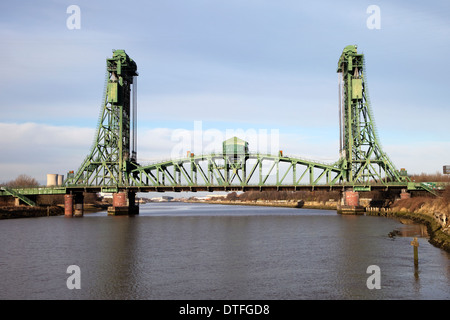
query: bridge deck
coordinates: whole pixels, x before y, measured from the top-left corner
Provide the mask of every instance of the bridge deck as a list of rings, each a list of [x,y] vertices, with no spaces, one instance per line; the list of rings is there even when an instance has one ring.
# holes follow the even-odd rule
[[[409,191],[430,191],[421,183],[394,183],[386,185],[379,184],[377,185],[352,185],[346,184],[324,185],[248,185],[244,186],[234,185],[229,185],[225,186],[221,185],[200,185],[190,186],[186,185],[166,186],[80,186],[55,187],[18,188],[13,189],[15,192],[23,195],[45,195],[66,194],[84,192],[94,193],[103,192],[115,192],[126,191],[143,193],[154,192],[212,192],[251,191],[312,191],[316,190],[331,191],[341,191],[351,189],[355,191],[373,191],[377,190],[382,191],[392,190],[390,191],[405,189]],[[0,196],[6,196],[11,194],[0,189]],[[441,190],[439,186],[436,190]]]

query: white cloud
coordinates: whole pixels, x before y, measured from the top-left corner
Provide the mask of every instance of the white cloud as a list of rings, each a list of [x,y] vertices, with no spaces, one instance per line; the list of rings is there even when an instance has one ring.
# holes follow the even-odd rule
[[[54,173],[65,174],[70,170],[75,170],[87,154],[94,138],[95,129],[63,126],[57,126],[33,123],[25,123],[21,124],[13,123],[0,123],[0,132],[2,136],[0,140],[0,150],[2,150],[0,158],[0,182],[5,182],[13,179],[22,174],[27,174],[35,178],[41,183],[45,183],[46,173]]]
[[[40,180],[49,172],[63,173],[77,168],[88,152],[93,139],[102,92],[106,58],[111,55],[111,49],[125,49],[137,63],[139,72],[138,157],[156,159],[185,151],[174,137],[178,125],[191,124],[196,120],[217,124],[217,131],[224,133],[226,129],[278,129],[280,133],[279,146],[285,153],[320,160],[334,160],[337,155],[337,79],[335,68],[342,48],[351,43],[358,43],[360,51],[366,53],[371,98],[382,142],[395,164],[416,171],[435,172],[449,156],[445,139],[450,133],[445,121],[448,117],[446,90],[449,86],[447,57],[450,49],[447,41],[450,25],[444,9],[449,7],[446,2],[427,4],[403,2],[393,4],[381,0],[381,30],[367,30],[366,25],[368,3],[355,5],[347,0],[343,5],[328,0],[315,3],[255,1],[230,1],[225,4],[207,1],[183,2],[162,2],[132,3],[118,14],[114,4],[98,1],[81,4],[81,30],[70,31],[66,28],[67,6],[56,1],[37,5],[28,0],[27,5],[5,2],[1,9],[0,38],[5,48],[0,52],[2,117],[0,147],[0,182],[28,172]],[[217,142],[211,139],[206,142],[209,149]],[[117,23],[119,16],[130,23]],[[189,126],[185,134],[194,134]]]

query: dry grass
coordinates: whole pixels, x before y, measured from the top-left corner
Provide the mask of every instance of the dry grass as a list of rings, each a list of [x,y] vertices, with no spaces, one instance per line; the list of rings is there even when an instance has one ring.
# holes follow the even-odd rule
[[[419,209],[424,205],[428,203],[429,204],[436,200],[435,199],[428,197],[413,197],[409,199],[398,200],[391,206],[394,208],[404,208],[408,210],[409,212],[413,212]]]
[[[428,210],[436,211],[450,215],[450,188],[447,188],[444,192],[440,198],[432,197],[413,197],[409,199],[397,200],[390,206],[395,209],[401,209],[403,208],[410,212],[418,212],[422,207],[426,206],[426,209]]]
[[[412,181],[419,182],[446,182],[450,183],[450,175],[448,174],[445,175],[439,172],[434,173],[436,174],[428,174],[424,173],[411,175],[410,178]]]
[[[228,200],[256,201],[257,200],[288,200],[297,201],[301,200],[308,201],[318,201],[323,202],[327,201],[331,199],[338,200],[339,198],[339,191],[297,191],[293,192],[285,191],[250,191],[237,195],[235,192],[228,194],[227,199]]]

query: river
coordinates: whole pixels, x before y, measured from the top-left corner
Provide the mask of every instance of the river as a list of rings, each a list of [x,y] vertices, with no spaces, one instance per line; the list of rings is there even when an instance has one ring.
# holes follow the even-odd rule
[[[107,216],[106,212],[90,213],[81,218],[67,218],[63,216],[0,220],[0,299],[235,299],[272,299],[277,300],[314,299],[450,299],[450,254],[429,244],[423,226],[415,224],[403,224],[391,218],[367,216],[339,216],[335,211],[268,207],[238,206],[168,202],[142,205],[138,216]],[[419,266],[414,267],[412,237],[419,237]],[[373,283],[380,283],[380,289],[368,288],[368,278]],[[402,235],[391,238],[387,235],[396,228]],[[68,289],[69,281],[80,284],[80,288]],[[80,268],[76,272],[67,269],[74,265]],[[377,266],[378,272],[372,271],[368,266]]]

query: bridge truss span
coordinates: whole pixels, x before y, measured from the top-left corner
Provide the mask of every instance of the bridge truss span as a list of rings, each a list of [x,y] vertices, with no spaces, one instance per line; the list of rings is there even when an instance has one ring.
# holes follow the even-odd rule
[[[237,156],[229,156],[214,153],[206,155],[192,155],[183,159],[171,160],[146,166],[138,167],[131,172],[132,185],[137,186],[172,187],[237,187],[242,188],[246,187],[269,186],[277,187],[288,186],[308,186],[312,187],[322,185],[334,186],[338,184],[342,178],[342,170],[335,165],[329,165],[297,158],[285,157],[281,155],[255,154],[248,154]]]
[[[323,190],[338,190],[345,194],[342,199],[346,206],[354,206],[357,211],[360,206],[354,204],[359,192],[378,190],[394,190],[405,197],[409,196],[408,191],[428,192],[437,196],[444,188],[436,183],[416,183],[410,180],[405,169],[398,170],[381,147],[369,99],[365,59],[363,54],[357,52],[357,45],[350,45],[345,47],[339,59],[337,70],[339,78],[339,161],[330,164],[284,155],[281,150],[277,155],[250,153],[247,142],[236,137],[223,141],[223,152],[200,155],[190,153],[184,158],[161,161],[147,165],[137,163],[137,63],[122,50],[114,50],[112,58],[106,59],[106,72],[104,89],[97,129],[91,149],[77,171],[69,171],[63,185],[59,187],[17,188],[0,187],[0,196],[9,196],[30,205],[36,205],[36,196],[64,194],[65,216],[83,215],[84,192],[113,193],[112,207],[108,208],[108,214],[136,214],[139,210],[135,198],[137,192],[228,191],[274,190],[278,191]]]
[[[308,186],[312,188],[322,187],[355,186],[362,188],[373,185],[387,186],[401,184],[406,186],[409,181],[405,171],[399,172],[383,151],[377,137],[375,125],[369,101],[366,79],[364,55],[357,53],[357,47],[352,45],[345,47],[338,62],[339,88],[340,158],[334,164],[327,164],[295,157],[283,156],[281,150],[278,155],[254,154],[249,152],[248,143],[236,137],[224,141],[222,153],[202,155],[190,155],[182,159],[172,159],[148,165],[137,164],[136,125],[136,102],[137,64],[122,50],[114,50],[112,59],[107,59],[106,82],[97,134],[91,152],[76,172],[68,172],[65,187],[144,187],[165,189],[170,188],[225,188],[273,187],[279,189],[288,185],[294,188]]]

